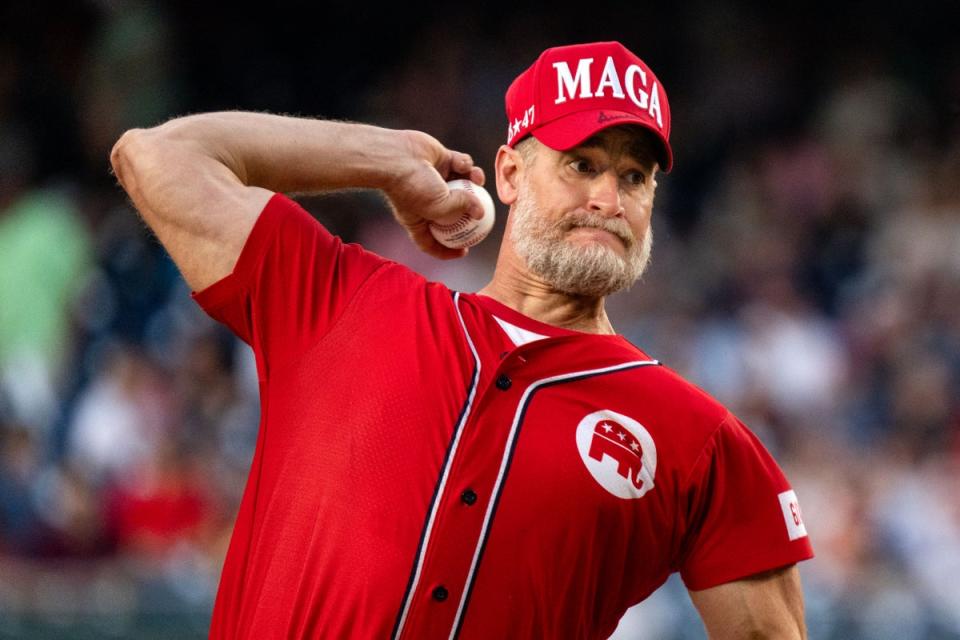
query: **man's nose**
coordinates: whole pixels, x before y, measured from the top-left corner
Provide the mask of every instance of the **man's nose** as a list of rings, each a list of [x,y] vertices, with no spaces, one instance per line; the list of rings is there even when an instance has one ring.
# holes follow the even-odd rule
[[[619,217],[624,215],[624,210],[622,202],[618,175],[611,171],[605,171],[594,178],[590,185],[590,200],[588,206],[589,210],[608,217]]]

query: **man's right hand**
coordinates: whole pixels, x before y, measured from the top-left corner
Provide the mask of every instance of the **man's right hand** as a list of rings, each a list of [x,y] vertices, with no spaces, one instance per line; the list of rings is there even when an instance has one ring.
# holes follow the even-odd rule
[[[417,246],[426,253],[441,259],[459,258],[467,254],[467,249],[451,249],[440,244],[429,231],[428,224],[433,221],[447,223],[455,221],[465,212],[477,220],[483,216],[482,206],[477,199],[463,190],[450,190],[445,181],[461,178],[468,179],[480,185],[484,184],[485,178],[482,169],[474,165],[472,158],[467,154],[448,149],[429,134],[412,131],[398,131],[407,156],[392,180],[383,188],[391,204],[396,218],[407,231]]]

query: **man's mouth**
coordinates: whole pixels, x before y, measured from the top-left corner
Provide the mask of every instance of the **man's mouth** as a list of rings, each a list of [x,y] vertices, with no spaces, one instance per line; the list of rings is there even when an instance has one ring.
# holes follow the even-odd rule
[[[618,238],[628,250],[632,245],[633,241],[632,237],[622,232],[622,230],[615,228],[611,225],[583,224],[571,223],[566,225],[565,226],[567,231],[575,229],[593,229],[606,232]]]

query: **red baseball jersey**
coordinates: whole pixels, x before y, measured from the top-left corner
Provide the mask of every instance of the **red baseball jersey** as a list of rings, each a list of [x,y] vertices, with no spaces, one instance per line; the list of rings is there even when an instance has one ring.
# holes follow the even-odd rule
[[[263,415],[255,455],[222,574],[210,631],[214,638],[605,638],[612,633],[625,610],[644,599],[677,570],[690,589],[703,589],[813,556],[793,492],[780,469],[753,434],[717,402],[619,336],[587,335],[534,321],[484,296],[458,293],[352,244],[344,244],[290,199],[277,194],[262,211],[231,275],[194,296],[199,304],[255,349]]]

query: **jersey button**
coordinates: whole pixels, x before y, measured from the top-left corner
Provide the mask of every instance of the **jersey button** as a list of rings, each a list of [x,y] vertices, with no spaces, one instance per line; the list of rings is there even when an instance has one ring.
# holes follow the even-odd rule
[[[476,503],[478,497],[474,490],[468,488],[462,492],[461,496],[461,500],[465,505],[471,506]]]
[[[506,374],[502,374],[496,379],[496,383],[497,388],[504,391],[509,389],[513,385],[511,380]]]
[[[432,597],[435,601],[439,602],[443,602],[447,599],[449,594],[448,591],[444,586],[441,585],[434,588],[432,592]]]

